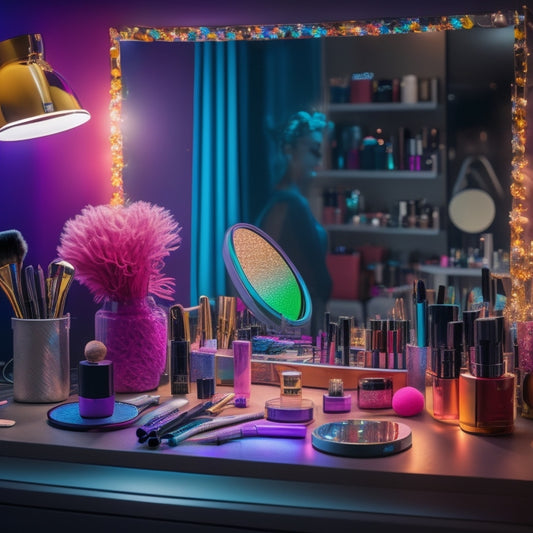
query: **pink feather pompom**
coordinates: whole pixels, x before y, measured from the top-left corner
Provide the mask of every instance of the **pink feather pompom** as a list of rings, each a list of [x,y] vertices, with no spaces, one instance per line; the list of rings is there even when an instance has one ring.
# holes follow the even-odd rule
[[[57,250],[60,258],[70,262],[75,268],[75,278],[89,289],[97,303],[105,299],[120,302],[126,302],[152,295],[170,300],[174,290],[175,280],[164,276],[161,271],[164,266],[164,260],[170,253],[178,248],[181,241],[180,232],[181,228],[168,211],[161,207],[146,202],[138,201],[125,205],[113,206],[109,205],[87,206],[74,218],[67,221],[60,238],[60,244]]]

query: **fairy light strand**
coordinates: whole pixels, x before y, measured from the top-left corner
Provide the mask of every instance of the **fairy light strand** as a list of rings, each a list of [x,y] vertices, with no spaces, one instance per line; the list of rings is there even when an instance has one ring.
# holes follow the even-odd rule
[[[530,292],[533,273],[533,250],[526,231],[529,224],[528,201],[528,194],[531,180],[526,149],[527,117],[527,70],[528,55],[526,26],[527,12],[522,17],[515,12],[514,40],[514,84],[512,98],[512,153],[511,188],[512,206],[510,214],[510,262],[511,296],[507,308],[509,319],[513,322],[533,319],[532,303],[527,296]]]

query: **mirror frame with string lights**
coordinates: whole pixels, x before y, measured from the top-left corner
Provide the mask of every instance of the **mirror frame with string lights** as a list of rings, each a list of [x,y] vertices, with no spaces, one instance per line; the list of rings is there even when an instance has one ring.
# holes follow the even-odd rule
[[[112,167],[111,177],[112,191],[111,205],[124,203],[123,171],[125,164],[122,147],[123,137],[121,132],[122,80],[120,45],[122,41],[168,42],[193,42],[216,41],[291,39],[303,39],[333,37],[377,36],[390,33],[404,33],[467,30],[474,28],[476,18],[482,17],[493,22],[501,14],[487,13],[483,15],[466,15],[425,18],[384,19],[377,21],[347,21],[316,24],[234,26],[214,28],[204,27],[166,27],[160,28],[136,27],[110,28],[111,86],[111,134],[110,138]],[[526,146],[527,114],[527,21],[532,18],[525,7],[523,13],[515,12],[507,14],[507,25],[514,24],[515,36],[514,47],[515,67],[512,100],[512,169],[510,226],[511,240],[510,266],[511,290],[507,300],[506,312],[510,321],[522,320],[533,317],[532,305],[525,300],[525,288],[531,284],[533,264],[530,260],[533,248],[527,241],[529,225],[527,202],[529,189],[526,177],[528,162]]]

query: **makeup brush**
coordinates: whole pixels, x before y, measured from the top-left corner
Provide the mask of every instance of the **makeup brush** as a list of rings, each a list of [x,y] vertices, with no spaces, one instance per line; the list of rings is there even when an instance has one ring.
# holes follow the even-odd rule
[[[0,285],[6,294],[14,309],[17,318],[23,318],[23,313],[21,287],[21,277],[22,265],[27,252],[27,244],[19,231],[13,229],[0,232],[0,265],[1,269],[0,278]]]
[[[27,244],[21,234],[18,230],[8,230],[0,232],[0,265],[3,265],[13,263],[17,265],[20,270],[27,252]]]
[[[209,299],[207,296],[200,296],[199,301],[199,314],[198,325],[197,340],[200,347],[204,346],[208,340],[213,339],[213,331],[212,324],[211,309]]]
[[[0,286],[6,295],[12,306],[17,318],[24,318],[23,312],[19,302],[17,286],[17,278],[16,265],[13,263],[0,266]]]
[[[64,260],[57,260],[50,263],[48,269],[47,289],[48,299],[48,314],[49,318],[59,318],[62,316],[67,294],[73,280],[75,272],[74,266]]]

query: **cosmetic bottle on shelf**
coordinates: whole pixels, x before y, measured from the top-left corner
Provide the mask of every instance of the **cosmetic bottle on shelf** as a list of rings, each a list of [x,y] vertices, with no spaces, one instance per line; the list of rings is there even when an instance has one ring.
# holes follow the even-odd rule
[[[463,372],[459,379],[459,424],[462,430],[472,433],[483,434],[508,434],[513,432],[516,413],[515,375],[506,371],[503,352],[503,341],[499,322],[493,317],[483,317],[475,320],[475,345],[472,351],[470,366],[470,372]]]

